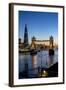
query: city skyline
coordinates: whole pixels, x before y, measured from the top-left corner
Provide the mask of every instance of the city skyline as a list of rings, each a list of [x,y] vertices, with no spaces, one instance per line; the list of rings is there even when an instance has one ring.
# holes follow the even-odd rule
[[[24,37],[25,24],[27,24],[28,33],[29,43],[31,42],[31,38],[34,36],[37,38],[35,39],[44,40],[50,39],[48,38],[52,35],[53,36],[56,43],[58,43],[58,13],[48,12],[39,12],[25,11],[19,11],[19,38],[21,38],[23,43],[24,39],[23,41]]]

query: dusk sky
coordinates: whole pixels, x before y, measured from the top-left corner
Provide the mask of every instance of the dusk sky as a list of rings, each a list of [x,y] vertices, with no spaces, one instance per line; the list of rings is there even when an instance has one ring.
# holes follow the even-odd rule
[[[29,42],[30,42],[32,37],[35,36],[37,40],[38,39],[43,40],[50,39],[48,38],[52,35],[53,36],[55,41],[56,41],[57,44],[58,40],[58,13],[46,12],[39,12],[25,11],[19,11],[18,15],[19,13],[19,38],[23,39],[22,40],[23,43],[24,35],[25,24],[27,24],[28,34]]]

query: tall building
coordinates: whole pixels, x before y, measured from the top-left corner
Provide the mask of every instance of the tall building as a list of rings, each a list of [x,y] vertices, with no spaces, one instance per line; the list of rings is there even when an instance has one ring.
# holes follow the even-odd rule
[[[25,24],[25,28],[24,35],[24,47],[27,47],[29,45],[28,40],[28,35],[27,24]]]

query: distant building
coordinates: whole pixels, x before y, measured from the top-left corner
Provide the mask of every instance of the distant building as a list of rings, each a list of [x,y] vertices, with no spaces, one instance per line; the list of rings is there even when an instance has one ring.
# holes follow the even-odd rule
[[[19,40],[19,47],[20,49],[24,48],[24,44],[22,42],[20,37]]]

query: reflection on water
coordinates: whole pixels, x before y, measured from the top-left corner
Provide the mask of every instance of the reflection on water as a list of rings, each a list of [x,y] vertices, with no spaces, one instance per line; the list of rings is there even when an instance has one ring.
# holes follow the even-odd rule
[[[34,68],[38,67],[37,64],[37,55],[32,55],[32,68]]]
[[[58,52],[56,49],[55,54],[54,56],[50,56],[48,55],[48,51],[43,51],[39,52],[35,55],[25,54],[26,55],[22,54],[19,54],[19,73],[21,72],[25,72],[30,75],[29,76],[29,77],[34,74],[34,75],[38,73],[38,70],[35,68],[39,68],[37,67],[42,68],[48,68],[54,64],[54,63],[58,62]],[[27,76],[27,75],[26,74],[26,76]]]

